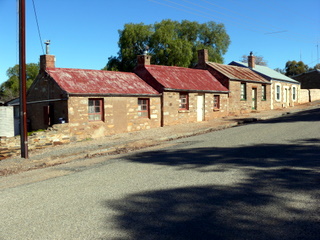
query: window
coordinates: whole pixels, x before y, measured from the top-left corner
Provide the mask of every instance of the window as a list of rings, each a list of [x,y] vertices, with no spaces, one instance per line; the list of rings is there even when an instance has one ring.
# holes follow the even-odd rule
[[[188,110],[189,106],[188,99],[188,93],[180,93],[179,100],[180,101],[179,104],[179,109],[182,110]]]
[[[149,118],[149,99],[147,99],[139,98],[138,101],[138,116],[142,118]]]
[[[276,85],[276,100],[279,101],[280,101],[281,97],[281,86],[280,85]]]
[[[214,95],[214,100],[213,105],[214,103],[214,109],[220,109],[220,95]]]
[[[246,89],[246,83],[241,83],[241,97],[240,95],[241,99],[242,100],[246,100],[247,98],[246,94],[247,96]]]
[[[88,114],[89,121],[103,121],[103,99],[89,99]]]
[[[262,85],[262,100],[266,100],[266,85]]]
[[[292,97],[293,101],[296,101],[296,88],[294,85],[292,88]]]

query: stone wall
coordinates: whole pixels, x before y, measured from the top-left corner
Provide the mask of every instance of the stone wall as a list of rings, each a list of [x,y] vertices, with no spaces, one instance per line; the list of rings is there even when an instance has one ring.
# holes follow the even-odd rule
[[[180,92],[163,92],[163,120],[164,126],[195,122],[199,121],[198,116],[198,105],[199,97],[204,97],[203,109],[203,120],[208,120],[229,115],[228,114],[228,94],[201,93],[188,93],[188,110],[183,110],[179,109],[180,99],[179,101]],[[214,109],[214,95],[220,95],[220,109]]]
[[[138,97],[102,97],[103,101],[104,118],[103,121],[88,121],[88,97],[70,97],[68,101],[68,120],[71,133],[72,131],[73,138],[77,139],[82,138],[95,138],[123,132],[128,132],[160,127],[161,113],[161,101],[160,97],[142,97],[148,99],[149,99],[150,107],[150,112],[149,117],[138,117]]]
[[[286,82],[272,80],[272,89],[271,93],[272,103],[272,109],[280,109],[288,107],[291,107],[300,102],[300,85],[298,84],[294,84]],[[280,99],[277,99],[277,95],[276,90],[277,86],[280,86]],[[295,99],[293,99],[293,88],[295,88]]]
[[[49,146],[59,145],[71,142],[72,136],[68,124],[58,124],[44,131],[35,132],[28,137],[28,149],[31,150],[40,149]],[[20,153],[20,136],[16,136],[14,137],[0,137],[0,160],[7,157],[19,155]]]
[[[262,84],[258,83],[254,83],[246,82],[246,98],[245,100],[241,100],[241,82],[239,81],[230,81],[229,85],[230,89],[229,100],[229,114],[232,115],[237,115],[247,113],[253,111],[252,89],[256,89],[256,108],[255,110],[259,111],[266,110],[270,110],[271,106],[271,102],[270,95],[271,88],[270,84],[266,84],[266,98],[264,101],[262,98]]]
[[[313,101],[320,100],[320,89],[311,89],[309,90],[310,92],[310,97],[311,101]]]
[[[305,103],[314,101],[319,100],[320,100],[320,89],[301,89],[300,92],[300,96],[299,103]]]
[[[306,103],[310,101],[309,96],[309,90],[307,89],[302,89],[300,90],[299,103],[303,104],[301,103]]]

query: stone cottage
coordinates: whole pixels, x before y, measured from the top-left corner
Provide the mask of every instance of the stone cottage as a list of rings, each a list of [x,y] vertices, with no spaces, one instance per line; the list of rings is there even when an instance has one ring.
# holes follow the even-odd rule
[[[250,69],[264,78],[271,83],[271,100],[270,105],[271,109],[279,109],[288,107],[293,106],[299,102],[300,83],[299,82],[280,73],[266,66],[255,65],[255,58],[251,53],[248,57],[248,63],[238,62],[234,61],[230,63],[230,65],[243,67]]]
[[[140,55],[138,58],[138,64],[134,71],[138,76],[155,89],[162,94],[162,126],[180,124],[207,120],[228,115],[228,89],[224,86],[213,76],[206,70],[193,69],[180,67],[169,66],[151,65],[150,62],[151,56],[147,55]]]
[[[154,89],[134,73],[114,72],[110,71],[78,69],[60,68],[55,68],[55,57],[52,55],[42,55],[40,58],[40,72],[27,94],[27,106],[28,116],[32,129],[45,129],[54,124],[68,124],[71,132],[81,137],[85,136],[93,138],[116,133],[160,127],[161,117],[161,100],[159,92]]]
[[[208,57],[208,53],[207,49],[203,49],[198,51],[198,63],[196,68],[201,69],[205,69],[209,71],[221,84],[229,90],[229,114],[232,115],[246,113],[253,111],[269,110],[271,101],[270,94],[270,83],[265,79],[259,75],[247,68],[243,68],[235,66],[220,64],[209,61]]]

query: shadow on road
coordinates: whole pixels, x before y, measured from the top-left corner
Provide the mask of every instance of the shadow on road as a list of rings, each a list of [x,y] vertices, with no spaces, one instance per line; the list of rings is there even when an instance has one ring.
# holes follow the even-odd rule
[[[234,187],[224,187],[212,186],[179,188],[175,189],[147,192],[131,195],[116,201],[105,202],[105,206],[117,211],[119,213],[115,218],[119,230],[127,233],[131,238],[113,238],[116,239],[133,239],[137,240],[156,239],[188,240],[199,239],[239,239],[243,240],[248,239],[270,240],[285,239],[299,239],[318,240],[320,228],[315,214],[313,219],[309,216],[320,212],[305,211],[297,210],[293,207],[289,205],[282,199],[278,199],[271,195],[261,193],[251,185],[241,186]]]
[[[231,169],[245,168],[248,173],[252,169],[256,169],[249,174],[256,184],[265,180],[273,179],[274,183],[288,189],[311,189],[319,187],[313,181],[316,176],[320,166],[320,149],[319,147],[320,139],[303,139],[294,144],[259,144],[251,146],[245,146],[237,148],[220,148],[216,147],[210,148],[197,148],[178,150],[164,150],[145,152],[133,155],[127,160],[148,164],[154,164],[172,166],[176,166],[177,170],[186,169],[192,169],[205,172],[212,171],[227,171]]]
[[[197,148],[180,150],[154,151],[133,155],[129,160],[141,163],[175,167],[177,171],[184,169],[207,172],[222,171],[228,171],[234,169],[240,169],[245,172],[248,178],[232,186],[197,186],[137,193],[117,200],[105,202],[105,206],[114,210],[119,213],[115,219],[118,229],[127,233],[132,237],[123,239],[213,239],[282,239],[303,239],[316,240],[320,239],[320,231],[319,186],[320,182],[319,171],[320,152],[319,145],[320,139],[302,139],[295,143],[288,145],[258,145],[235,148]]]
[[[282,116],[282,117],[275,118],[268,120],[258,122],[260,123],[266,123],[285,122],[283,123],[290,122],[296,122],[300,121],[305,122],[313,122],[320,121],[320,108],[315,108],[317,109],[313,109],[302,111],[300,111],[295,113],[291,113],[287,115]]]
[[[218,240],[233,239],[286,240],[301,239],[316,240],[320,239],[320,175],[320,138],[309,138],[298,140],[289,144],[258,144],[233,148],[220,147],[204,148],[172,149],[152,151],[147,151],[129,156],[127,160],[140,163],[167,166],[177,171],[184,170],[201,172],[207,174],[222,173],[237,170],[247,177],[232,185],[208,185],[156,190],[128,195],[120,199],[103,203],[106,208],[114,210],[117,214],[113,218],[119,231],[128,234],[128,238],[114,238],[114,240],[126,239],[141,240],[151,239],[162,240],[169,239],[180,240],[203,239]],[[314,109],[258,123],[293,122],[299,121],[312,122],[320,120],[320,109]],[[193,143],[186,140],[183,144],[191,146]]]

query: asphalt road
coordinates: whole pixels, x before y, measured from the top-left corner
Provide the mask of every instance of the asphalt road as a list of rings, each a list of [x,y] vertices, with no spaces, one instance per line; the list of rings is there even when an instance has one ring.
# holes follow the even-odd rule
[[[167,146],[156,147],[110,159],[104,155],[105,161],[83,168],[78,168],[67,164],[61,167],[70,174],[43,181],[0,190],[0,239],[42,239],[110,239],[114,240],[127,239],[142,240],[157,239],[269,239],[301,239],[316,240],[320,238],[320,109],[314,109],[280,118],[237,127],[170,142]],[[35,176],[39,171],[45,172],[49,169],[34,170]]]

